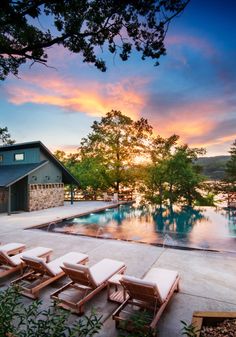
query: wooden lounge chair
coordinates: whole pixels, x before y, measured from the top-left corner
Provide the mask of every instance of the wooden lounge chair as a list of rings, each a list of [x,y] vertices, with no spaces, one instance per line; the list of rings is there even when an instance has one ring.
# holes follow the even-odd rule
[[[72,281],[52,294],[51,297],[52,298],[59,301],[59,305],[76,313],[80,315],[84,313],[84,304],[88,301],[105,287],[106,287],[109,279],[111,277],[117,273],[124,273],[126,267],[124,263],[122,262],[110,259],[104,259],[99,262],[91,267],[81,265],[77,265],[69,263],[64,263],[64,266],[62,268]]]
[[[175,271],[158,268],[152,268],[143,279],[129,276],[124,276],[120,281],[128,295],[128,297],[113,314],[112,316],[116,323],[116,328],[122,328],[126,330],[136,330],[137,328],[132,320],[136,315],[140,314],[140,319],[146,310],[146,319],[148,316],[148,322],[143,323],[142,330],[148,330],[155,331],[156,326],[161,315],[172,296],[175,291],[179,291],[179,282],[180,278],[177,272]]]
[[[8,255],[14,255],[22,252],[26,247],[26,245],[25,244],[13,242],[14,243],[2,244],[0,246],[0,251],[2,251],[7,252]]]
[[[23,251],[23,252],[13,256],[10,256],[6,251],[0,250],[0,277],[3,277],[9,274],[19,271],[23,272],[24,265],[25,265],[21,258],[24,255],[38,257],[45,258],[47,262],[52,252],[52,248],[40,247],[36,247],[34,248],[29,250]]]
[[[106,191],[104,194],[103,192],[103,201],[112,201],[112,197],[109,195],[108,194]]]
[[[24,256],[24,254],[21,258],[29,269],[24,275],[18,278],[11,283],[16,284],[20,287],[20,292],[24,295],[33,299],[39,298],[39,291],[51,283],[59,279],[65,275],[65,272],[61,269],[61,265],[66,262],[70,262],[84,264],[88,261],[88,255],[80,253],[74,252],[70,252],[46,264],[42,258]]]

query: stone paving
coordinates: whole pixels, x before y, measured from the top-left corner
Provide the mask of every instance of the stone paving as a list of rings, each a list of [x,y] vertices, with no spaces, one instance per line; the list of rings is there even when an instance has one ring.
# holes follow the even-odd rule
[[[178,270],[181,276],[180,292],[175,295],[165,310],[158,325],[158,337],[181,337],[181,325],[180,320],[190,322],[193,311],[197,310],[204,311],[210,310],[219,311],[236,311],[236,254],[171,249],[143,244],[70,235],[66,235],[33,229],[25,229],[35,226],[99,209],[113,205],[108,202],[79,202],[72,205],[68,204],[64,206],[28,213],[13,214],[9,216],[5,214],[0,214],[0,243],[17,242],[25,243],[29,248],[38,245],[54,248],[53,259],[70,251],[76,251],[85,253],[89,255],[89,264],[93,264],[106,257],[124,261],[127,266],[127,274],[142,277],[151,267],[159,267]],[[115,337],[119,336],[111,317],[112,312],[118,307],[114,304],[106,301],[106,289],[87,304],[87,312],[93,307],[96,308],[98,314],[102,314],[104,323],[102,331],[97,336],[104,337]],[[50,303],[49,294],[66,282],[65,278],[44,289],[41,294],[41,298],[45,307]],[[8,285],[17,275],[4,278],[0,281],[2,289]]]

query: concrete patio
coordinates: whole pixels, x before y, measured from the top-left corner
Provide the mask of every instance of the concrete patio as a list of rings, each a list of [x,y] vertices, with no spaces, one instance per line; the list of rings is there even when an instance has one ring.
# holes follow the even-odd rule
[[[193,311],[197,310],[204,311],[210,310],[219,311],[236,311],[236,254],[171,249],[143,244],[93,238],[53,233],[36,229],[25,229],[34,226],[55,221],[60,219],[106,207],[112,204],[105,202],[80,202],[73,205],[67,204],[65,206],[27,213],[11,214],[13,215],[0,214],[0,243],[17,242],[25,243],[29,248],[37,245],[54,248],[53,259],[70,251],[76,251],[88,254],[91,265],[106,257],[124,261],[127,266],[127,274],[142,277],[151,267],[160,267],[179,271],[181,277],[180,292],[175,295],[167,307],[158,325],[159,337],[174,337],[181,336],[181,326],[180,319],[190,323]],[[87,304],[88,312],[93,306],[103,317],[104,326],[98,336],[103,337],[115,337],[119,335],[111,318],[112,312],[118,307],[114,304],[106,301],[106,289]],[[65,278],[46,288],[40,295],[46,308],[50,302],[49,294],[66,282]],[[0,280],[0,285],[3,290],[16,275]]]

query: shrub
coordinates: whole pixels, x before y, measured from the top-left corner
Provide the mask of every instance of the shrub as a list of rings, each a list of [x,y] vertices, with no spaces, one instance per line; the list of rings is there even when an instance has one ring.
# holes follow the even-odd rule
[[[183,326],[181,330],[182,331],[182,335],[184,335],[188,337],[196,337],[198,332],[199,332],[193,324],[188,324],[184,321],[181,321],[181,322]]]
[[[85,316],[70,324],[69,320],[71,313],[57,306],[52,305],[45,310],[41,309],[42,303],[40,300],[35,301],[28,305],[23,305],[19,291],[16,287],[10,287],[4,291],[0,292],[0,337],[90,337],[98,333],[102,326],[101,319],[103,317],[97,317],[95,313],[91,312],[90,316]]]

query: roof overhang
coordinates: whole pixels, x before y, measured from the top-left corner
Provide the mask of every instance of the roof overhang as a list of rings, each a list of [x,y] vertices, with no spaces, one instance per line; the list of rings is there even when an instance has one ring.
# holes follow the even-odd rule
[[[36,141],[32,142],[22,143],[7,145],[0,146],[0,151],[3,152],[11,150],[21,150],[31,148],[40,148],[40,149],[48,158],[51,161],[62,171],[62,180],[64,184],[79,185],[79,182],[68,170],[53,154],[41,141]],[[0,185],[1,187],[1,183],[0,181]]]
[[[48,163],[49,162],[45,160],[43,162],[35,164],[29,164],[9,165],[4,165],[0,166],[0,187],[8,188],[10,186],[34,172]]]

